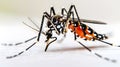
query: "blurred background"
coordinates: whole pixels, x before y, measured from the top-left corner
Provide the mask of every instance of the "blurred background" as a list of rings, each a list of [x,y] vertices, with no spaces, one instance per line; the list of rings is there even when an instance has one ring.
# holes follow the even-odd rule
[[[115,47],[111,47],[103,43],[96,41],[95,42],[89,41],[79,40],[87,46],[92,47],[91,49],[96,52],[102,55],[103,56],[118,60],[118,63],[112,63],[108,61],[106,61],[95,56],[94,54],[90,53],[81,46],[76,42],[74,40],[73,33],[69,32],[68,33],[66,39],[61,43],[56,42],[50,45],[50,47],[48,50],[48,52],[44,52],[45,45],[44,41],[46,37],[45,36],[41,36],[42,38],[40,42],[28,51],[17,57],[9,60],[4,57],[9,56],[19,53],[19,52],[24,50],[34,42],[36,41],[36,39],[28,43],[25,43],[19,46],[15,46],[11,47],[7,46],[1,46],[2,43],[15,43],[22,42],[27,39],[37,35],[39,33],[22,24],[22,22],[29,23],[29,25],[34,26],[33,24],[30,24],[30,22],[27,18],[28,16],[32,18],[33,21],[39,26],[41,21],[41,17],[42,17],[44,11],[46,11],[49,13],[50,8],[52,5],[55,9],[56,13],[60,14],[61,12],[61,8],[63,7],[67,9],[68,10],[71,5],[75,5],[79,14],[80,18],[96,20],[99,20],[108,23],[108,25],[104,25],[86,24],[88,25],[92,28],[99,33],[110,33],[110,37],[108,40],[104,40],[111,43],[113,43],[116,45],[120,45],[119,37],[120,31],[117,30],[120,28],[120,0],[0,0],[0,67],[41,67],[39,66],[46,67],[81,67],[79,66],[86,67],[119,67],[120,65],[120,49]],[[112,32],[113,36],[112,38],[111,34]]]
[[[60,13],[61,12],[61,8],[64,7],[67,9],[69,9],[70,5],[72,4],[76,5],[76,7],[78,11],[80,17],[83,18],[94,19],[106,21],[116,22],[120,21],[120,6],[119,8],[120,4],[120,0],[0,0],[0,13],[6,13],[7,15],[9,14],[23,16],[37,16],[41,17],[43,12],[46,11],[50,12],[49,11],[49,8],[52,6],[54,6],[57,13]]]

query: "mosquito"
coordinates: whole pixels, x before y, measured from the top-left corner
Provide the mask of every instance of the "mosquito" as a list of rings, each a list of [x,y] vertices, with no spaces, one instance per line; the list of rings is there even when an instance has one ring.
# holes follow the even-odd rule
[[[108,61],[115,62],[116,62],[116,60],[105,57],[104,57],[101,55],[93,51],[82,43],[83,42],[78,41],[77,39],[81,38],[85,40],[86,41],[99,41],[103,43],[107,44],[111,46],[115,46],[111,43],[109,43],[102,40],[108,39],[108,36],[105,34],[100,34],[98,33],[90,27],[87,25],[83,23],[101,24],[105,25],[106,23],[99,21],[94,20],[80,19],[80,17],[79,16],[76,8],[75,5],[71,5],[68,11],[64,8],[61,9],[61,15],[57,14],[56,13],[53,6],[52,8],[51,6],[50,11],[50,15],[48,12],[44,12],[42,17],[42,21],[41,22],[40,27],[36,24],[35,23],[32,19],[28,17],[28,19],[38,28],[36,29],[29,25],[24,22],[23,23],[27,26],[38,32],[38,36],[33,37],[23,42],[20,42],[13,45],[18,45],[29,42],[30,41],[34,39],[37,39],[37,41],[35,42],[27,48],[24,50],[15,55],[6,57],[8,59],[16,57],[22,54],[28,50],[32,47],[38,42],[40,41],[41,35],[42,34],[46,36],[46,41],[45,39],[46,44],[45,51],[46,52],[50,44],[56,41],[57,39],[57,37],[53,36],[53,33],[55,33],[59,36],[60,34],[64,35],[64,36],[63,40],[66,36],[66,32],[67,34],[68,30],[72,30],[71,31],[74,35],[74,40],[77,42],[90,52],[97,56],[98,57]],[[42,30],[44,29],[43,28],[44,22],[47,26],[48,30],[46,32]],[[47,20],[45,23],[45,19]],[[12,45],[14,44],[10,44],[8,45]],[[120,46],[116,46],[116,47],[120,47]],[[6,43],[5,45],[7,45]]]

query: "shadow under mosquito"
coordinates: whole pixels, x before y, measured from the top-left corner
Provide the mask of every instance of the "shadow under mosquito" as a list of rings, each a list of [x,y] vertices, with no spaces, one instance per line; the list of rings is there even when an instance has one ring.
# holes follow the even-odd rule
[[[86,50],[86,48],[82,47],[64,47],[66,48],[54,49],[49,50],[46,52],[60,52],[71,51],[82,50]],[[88,48],[92,49],[101,48],[105,48],[109,46],[88,46]]]

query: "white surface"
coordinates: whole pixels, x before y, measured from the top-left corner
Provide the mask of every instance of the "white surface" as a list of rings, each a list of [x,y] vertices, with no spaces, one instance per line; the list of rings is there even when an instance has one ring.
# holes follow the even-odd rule
[[[25,49],[35,41],[37,40],[34,40],[28,43],[17,46],[10,47],[8,46],[1,46],[0,44],[0,67],[119,67],[120,65],[120,48],[113,47],[107,46],[107,45],[100,42],[94,41],[96,42],[87,42],[83,40],[80,41],[86,45],[86,46],[90,47],[93,51],[98,53],[102,55],[103,56],[108,57],[112,59],[115,59],[119,62],[115,63],[112,63],[105,60],[101,59],[90,53],[79,44],[73,40],[73,34],[69,32],[67,35],[66,39],[61,43],[59,43],[55,42],[50,45],[47,52],[44,52],[45,45],[44,40],[45,40],[45,36],[42,35],[41,41],[34,46],[29,50],[21,55],[15,58],[11,59],[7,59],[4,57],[13,55]],[[28,22],[27,19],[28,18],[13,16],[9,16],[9,18],[5,20],[5,18],[2,19],[1,22],[5,22],[6,23],[1,23],[0,28],[0,43],[14,43],[23,41],[36,35],[38,35],[38,32],[34,31],[31,29],[22,24],[22,21]],[[120,32],[118,31],[120,27],[119,28],[120,24],[116,22],[116,24],[110,23],[107,25],[106,26],[102,25],[99,25],[87,24],[97,31],[101,33],[107,33],[112,32],[113,34],[113,36],[109,38],[111,39],[105,40],[112,43],[115,43],[116,45],[120,45],[119,41],[120,35],[119,37]],[[38,21],[40,19],[38,18],[32,18],[36,21]],[[12,24],[10,23],[7,22],[12,22]],[[39,24],[38,22],[37,24]]]

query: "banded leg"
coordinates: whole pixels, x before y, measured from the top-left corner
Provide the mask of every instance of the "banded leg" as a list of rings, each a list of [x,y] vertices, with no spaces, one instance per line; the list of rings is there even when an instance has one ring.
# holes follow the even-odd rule
[[[35,36],[33,37],[28,39],[22,42],[12,43],[3,43],[0,45],[7,46],[17,46],[28,42],[33,40],[37,38],[37,36]]]
[[[22,42],[14,43],[3,43],[0,45],[7,46],[17,46],[28,42],[35,39],[36,37],[37,39],[37,36],[33,36],[35,37],[32,37]],[[38,31],[38,30],[34,28],[23,22],[23,24],[24,24],[29,27],[36,31]],[[29,20],[38,28],[38,26],[31,20],[32,19],[28,17]]]
[[[34,42],[34,43],[24,50],[20,52],[19,53],[12,56],[8,56],[5,58],[10,59],[16,57],[22,54],[27,51],[37,43],[37,42]],[[42,32],[42,25],[43,27],[44,17],[45,17],[49,19],[50,18],[47,12],[44,12],[44,14],[42,18],[42,21],[39,33],[39,37],[40,35],[41,33],[45,34],[46,33]],[[31,28],[37,31],[37,30],[26,24],[24,24]],[[24,41],[27,42],[37,37],[34,37],[34,38]],[[39,41],[39,39],[38,37],[38,41]]]
[[[103,43],[108,44],[108,45],[116,47],[120,47],[120,45],[115,45],[112,43],[107,42],[102,40],[97,40]]]
[[[27,51],[37,43],[38,42],[34,42],[34,43],[24,50],[20,52],[19,53],[12,56],[8,56],[5,58],[9,59],[14,58],[22,54]]]
[[[98,57],[107,61],[110,61],[114,63],[117,62],[116,60],[105,57],[104,57],[101,55],[95,52],[94,52],[86,46],[80,42],[78,40],[79,45],[80,44],[86,49],[90,52],[92,53]]]

